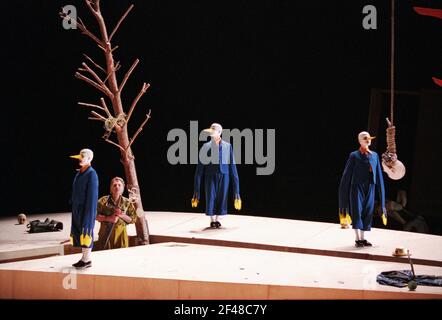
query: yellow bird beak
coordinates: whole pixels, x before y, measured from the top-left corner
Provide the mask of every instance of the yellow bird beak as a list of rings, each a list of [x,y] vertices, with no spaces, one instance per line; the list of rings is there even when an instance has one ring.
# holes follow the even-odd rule
[[[376,138],[375,135],[374,137],[370,137],[369,140],[372,140]]]
[[[82,159],[82,155],[80,154],[76,155],[73,155],[69,157],[71,158],[78,159]]]

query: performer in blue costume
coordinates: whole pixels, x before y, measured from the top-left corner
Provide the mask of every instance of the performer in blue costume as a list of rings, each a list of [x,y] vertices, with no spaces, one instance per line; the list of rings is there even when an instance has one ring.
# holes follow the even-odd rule
[[[376,152],[369,150],[371,144],[371,140],[375,138],[370,136],[368,132],[362,131],[358,136],[360,146],[359,150],[352,152],[347,161],[341,180],[339,188],[339,208],[340,214],[344,215],[350,213],[353,227],[356,235],[355,247],[373,246],[365,238],[364,232],[371,230],[375,199],[376,190],[381,203],[382,212],[382,219],[385,226],[387,222],[387,212],[385,206],[385,192],[380,160]]]
[[[194,194],[191,203],[193,207],[197,207],[200,197],[200,188],[202,177],[204,176],[206,203],[206,215],[210,216],[211,220],[210,225],[211,228],[221,228],[221,216],[227,215],[227,202],[230,178],[233,182],[234,198],[234,205],[235,209],[240,210],[242,205],[239,188],[239,179],[233,153],[233,149],[231,144],[221,139],[222,127],[219,123],[213,123],[209,129],[203,130],[209,133],[211,140],[203,145],[200,151],[194,179]]]
[[[72,265],[76,268],[87,268],[92,266],[91,253],[93,246],[93,239],[96,214],[98,197],[98,178],[96,172],[91,166],[91,162],[93,158],[93,152],[89,149],[82,149],[79,154],[70,157],[79,160],[80,169],[78,171],[73,182],[71,203],[72,203],[71,241],[74,247],[81,247],[83,256],[78,262]]]

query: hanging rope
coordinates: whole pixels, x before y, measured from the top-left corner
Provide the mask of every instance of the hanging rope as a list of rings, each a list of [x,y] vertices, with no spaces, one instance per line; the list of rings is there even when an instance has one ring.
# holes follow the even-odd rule
[[[391,126],[393,126],[394,122],[394,88],[395,88],[394,84],[395,58],[395,0],[391,0],[391,43],[390,66],[390,116]]]
[[[388,125],[390,126],[386,129],[387,133],[386,140],[387,138],[387,150],[388,152],[396,154],[396,150],[395,133],[395,126],[392,126]]]
[[[387,151],[382,154],[382,164],[385,171],[391,179],[397,180],[402,178],[405,174],[405,166],[397,158],[397,153],[395,138],[394,112],[395,73],[395,0],[391,0],[391,43],[390,66],[390,119],[386,118],[388,126],[386,132]]]

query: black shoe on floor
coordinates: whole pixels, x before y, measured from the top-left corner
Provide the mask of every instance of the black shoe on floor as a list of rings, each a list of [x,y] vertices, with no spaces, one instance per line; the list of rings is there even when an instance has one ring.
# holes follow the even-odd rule
[[[362,240],[356,240],[355,243],[355,247],[363,247],[364,245]]]
[[[92,266],[92,262],[91,261],[85,262],[81,260],[80,261],[74,264],[73,266],[78,269],[88,268]]]
[[[74,267],[76,267],[80,265],[82,261],[80,259],[79,261],[71,265]]]
[[[220,228],[221,227],[221,223],[218,221],[216,221],[215,224],[216,228]]]
[[[366,240],[361,240],[363,245],[364,246],[370,247],[373,245],[371,243]]]
[[[216,228],[216,223],[215,222],[211,222],[210,225],[211,228]]]

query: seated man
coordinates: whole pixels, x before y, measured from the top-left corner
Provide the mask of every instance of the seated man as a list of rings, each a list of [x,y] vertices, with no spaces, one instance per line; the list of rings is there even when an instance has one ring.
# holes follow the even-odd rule
[[[127,233],[126,224],[135,223],[137,216],[135,208],[132,202],[127,198],[122,196],[125,187],[125,183],[123,179],[119,177],[115,177],[111,180],[110,189],[110,195],[101,197],[98,201],[96,219],[101,223],[99,233],[99,245],[101,249],[107,249],[124,248],[129,246],[129,242]]]

